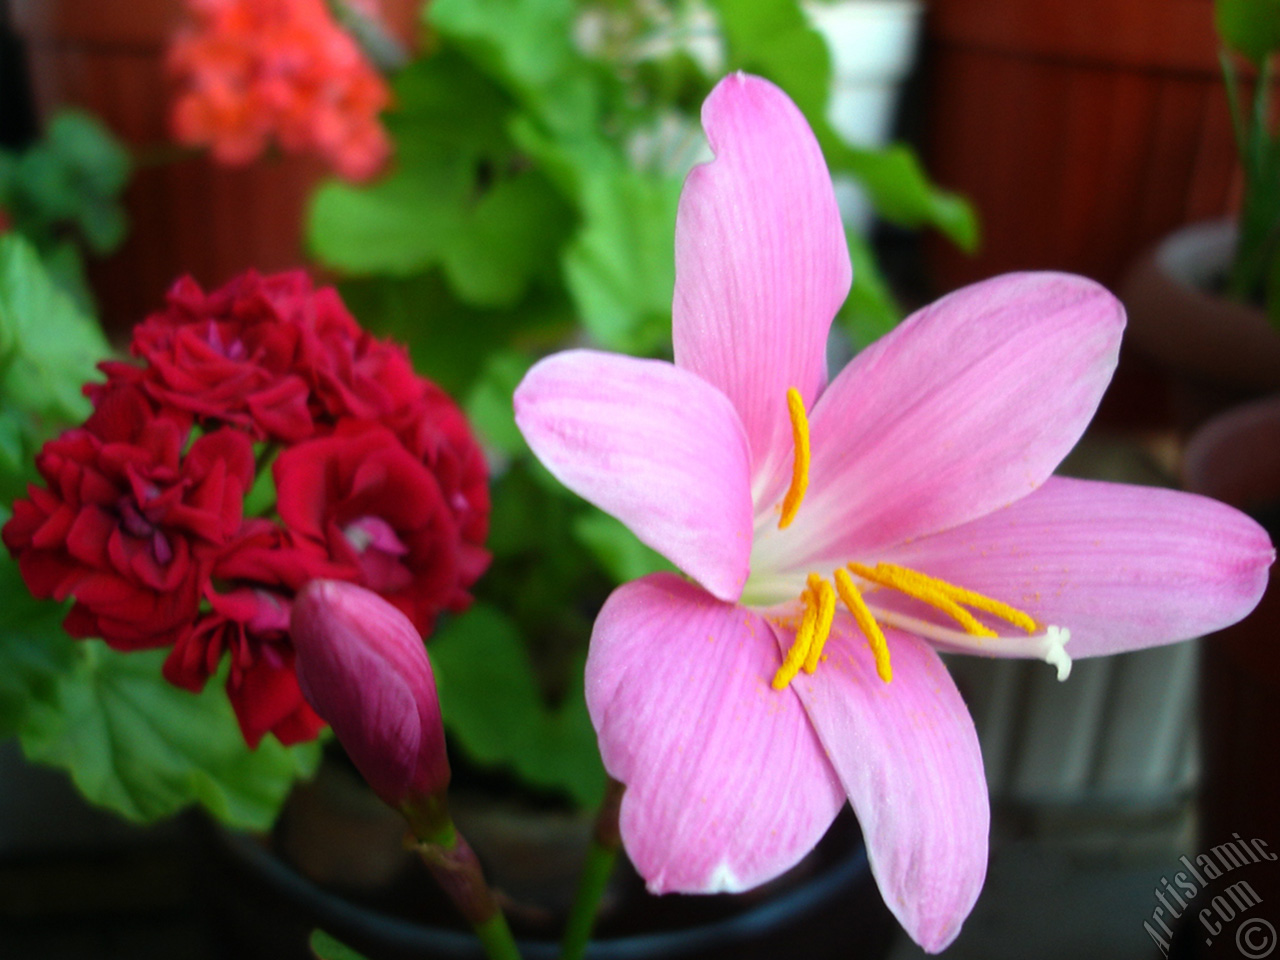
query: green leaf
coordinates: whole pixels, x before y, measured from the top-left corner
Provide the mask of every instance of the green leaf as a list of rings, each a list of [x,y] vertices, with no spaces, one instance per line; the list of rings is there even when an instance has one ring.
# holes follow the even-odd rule
[[[436,143],[475,155],[494,155],[511,152],[511,145],[506,130],[509,118],[517,106],[505,91],[457,51],[446,49],[415,61],[398,74],[394,83],[396,108],[387,121],[397,140],[405,129],[428,131]]]
[[[406,277],[438,262],[454,238],[474,185],[474,168],[466,156],[439,144],[401,139],[396,172],[371,186],[357,187],[333,179],[323,184],[313,196],[307,223],[307,240],[312,253],[322,264],[357,275],[381,273]]]
[[[584,224],[564,253],[564,274],[583,323],[597,342],[608,348],[633,353],[648,353],[669,342],[671,301],[674,284],[674,221],[682,182],[675,177],[652,178],[620,167],[584,171],[583,190]]]
[[[107,254],[122,242],[126,231],[126,218],[118,198],[128,178],[130,166],[128,154],[101,123],[88,114],[65,110],[53,118],[43,140],[26,151],[19,159],[8,180],[5,196],[20,230],[31,235],[42,248],[53,242],[60,224],[76,224],[93,252]]]
[[[855,349],[862,349],[893,329],[902,318],[902,312],[880,271],[866,240],[855,232],[847,232],[854,279],[850,293],[837,316],[838,321],[849,337]]]
[[[573,525],[574,536],[595,558],[601,567],[619,584],[659,571],[675,571],[674,567],[662,556],[638,540],[622,522],[607,514],[595,509],[576,518]]]
[[[1215,0],[1215,25],[1222,40],[1229,47],[1241,53],[1259,67],[1273,53],[1280,49],[1280,0]]]
[[[515,424],[512,398],[515,389],[531,364],[531,360],[523,354],[512,351],[503,351],[492,354],[465,403],[465,408],[470,422],[487,445],[508,456],[522,455],[527,449],[522,435]]]
[[[5,552],[0,552],[0,608],[5,612],[0,624],[0,738],[15,734],[23,727],[31,703],[51,703],[56,695],[58,678],[72,667],[76,658],[75,644],[61,628],[64,605],[33,599],[20,576],[17,563]]]
[[[444,719],[457,744],[480,764],[509,767],[531,785],[563,791],[585,808],[598,801],[605,779],[579,681],[561,706],[553,710],[545,705],[534,678],[533,668],[515,625],[496,609],[479,603],[467,613],[448,622],[428,645],[438,686]]]
[[[444,252],[444,268],[456,293],[465,301],[480,307],[510,307],[521,300],[534,276],[554,271],[556,254],[572,228],[573,212],[551,185],[537,170],[528,170],[489,186],[460,223],[452,243]]]
[[[82,196],[103,199],[114,197],[124,189],[130,172],[130,162],[128,152],[99,120],[89,114],[67,109],[56,115],[50,123],[46,138],[54,151],[73,171]]]
[[[485,71],[518,99],[524,109],[550,129],[586,134],[596,128],[600,110],[596,69],[576,50],[572,39],[576,5],[574,0],[432,0],[425,15],[444,40],[461,48]]]
[[[317,743],[286,748],[268,736],[255,751],[245,745],[222,683],[212,681],[200,695],[171,686],[162,678],[161,669],[167,650],[118,653],[97,640],[77,643],[78,658],[72,669],[59,676],[52,701],[31,703],[21,740],[27,758],[67,769],[81,793],[90,800],[136,822],[162,819],[196,802],[228,826],[262,830],[270,826],[296,778],[312,774],[320,756]]]
[[[51,281],[34,249],[23,238],[12,234],[0,238],[0,395],[6,404],[57,422],[74,422],[87,416],[91,407],[81,393],[81,385],[94,376],[96,363],[107,356],[110,349],[97,323],[88,317]]]
[[[895,144],[880,150],[850,147],[830,142],[824,146],[833,169],[847,171],[855,175],[868,194],[879,215],[896,224],[906,227],[934,226],[965,251],[974,251],[978,242],[978,227],[976,215],[968,202],[956,194],[937,188],[929,181],[913,151],[904,145]]]
[[[364,956],[334,938],[323,930],[317,929],[312,932],[309,943],[310,949],[318,960],[367,960]]]
[[[364,327],[383,336],[390,336],[408,346],[415,368],[455,396],[466,396],[490,355],[517,337],[534,343],[559,337],[572,325],[562,292],[533,289],[523,301],[509,309],[481,309],[460,301],[439,270],[433,270],[403,278],[368,278],[341,283],[341,291],[345,302]]]

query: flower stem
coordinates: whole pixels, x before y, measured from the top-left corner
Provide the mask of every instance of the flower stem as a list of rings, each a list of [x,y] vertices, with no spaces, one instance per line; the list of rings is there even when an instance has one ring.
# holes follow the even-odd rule
[[[561,950],[561,960],[582,960],[594,926],[599,905],[613,871],[621,845],[618,821],[621,799],[625,788],[620,782],[610,779],[597,818],[593,838],[587,854],[577,893],[567,922]]]
[[[437,882],[472,928],[483,946],[489,960],[520,960],[520,955],[501,909],[485,880],[478,858],[443,810],[439,810],[445,821],[437,820],[430,831],[420,830],[421,823],[411,822],[419,839],[416,849]]]

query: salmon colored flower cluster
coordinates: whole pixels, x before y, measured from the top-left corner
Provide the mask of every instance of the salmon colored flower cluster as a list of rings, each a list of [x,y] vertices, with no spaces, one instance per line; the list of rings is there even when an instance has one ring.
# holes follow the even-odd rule
[[[384,164],[391,146],[378,117],[391,101],[388,85],[367,60],[356,42],[337,25],[323,0],[187,0],[191,22],[175,36],[168,65],[181,86],[173,107],[172,121],[175,137],[185,145],[210,147],[220,162],[243,165],[260,155],[272,139],[291,152],[318,151],[342,177],[358,181],[374,175]]]
[[[73,601],[64,626],[75,637],[99,637],[120,651],[169,647],[164,674],[175,685],[198,691],[228,657],[227,691],[247,742],[254,746],[269,731],[285,744],[314,737],[323,724],[299,690],[289,623],[296,593],[313,578],[343,581],[374,591],[402,613],[419,635],[429,635],[440,612],[465,609],[470,588],[487,566],[489,498],[485,460],[460,409],[438,387],[414,373],[403,350],[363,332],[331,288],[314,289],[304,272],[263,277],[251,272],[208,294],[187,278],[173,286],[166,307],[135,328],[130,351],[143,363],[102,363],[108,381],[87,388],[96,410],[84,424],[46,443],[35,464],[45,485],[32,485],[1,532],[30,591],[38,597]]]

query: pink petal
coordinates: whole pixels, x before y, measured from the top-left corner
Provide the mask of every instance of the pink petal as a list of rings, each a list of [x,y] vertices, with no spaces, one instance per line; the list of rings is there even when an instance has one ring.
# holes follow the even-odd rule
[[[1124,319],[1121,303],[1095,282],[1063,273],[1010,274],[965,288],[918,312],[892,332],[857,356],[830,386],[811,414],[813,458],[809,493],[787,535],[770,544],[772,569],[806,566],[810,557],[845,561],[886,546],[959,525],[1023,497],[1042,483],[1076,442],[1092,416],[1115,367]]]
[[[887,684],[878,678],[869,646],[849,616],[841,613],[825,648],[827,658],[812,675],[800,674],[791,684],[807,711],[859,819],[873,872],[887,905],[914,940],[931,953],[940,951],[954,939],[979,894],[985,877],[989,827],[989,803],[978,739],[966,707],[939,656],[924,642],[893,630],[887,630],[894,679]]]
[[[740,413],[755,459],[753,476],[766,476],[791,455],[790,427],[785,400],[787,388],[796,387],[811,406],[826,381],[825,347],[830,323],[850,289],[851,269],[844,233],[824,158],[803,116],[782,91],[765,80],[739,73],[721,80],[704,104],[701,118],[716,159],[691,171],[681,196],[676,225],[676,269],[673,340],[676,364],[720,387]]]
[[[1186,639],[1214,631],[1242,619],[1260,600],[1275,552],[1265,531],[1246,515],[1215,500],[1171,490],[1054,477],[1022,501],[966,525],[894,549],[882,558],[915,568],[1020,607],[1041,622],[1066,627],[1072,632],[1065,650],[1074,658],[1108,654]]]
[[[587,701],[607,771],[626,785],[620,820],[625,849],[651,891],[703,893],[746,890],[777,876],[797,862],[818,842],[843,804],[845,797],[799,702],[791,692],[772,691],[769,683],[780,662],[773,630],[759,614],[718,600],[673,574],[657,574],[622,586],[608,599],[595,625],[586,672]]]
[[[622,521],[640,538],[721,599],[736,599],[747,576],[752,528],[749,476],[750,455],[739,419],[726,397],[705,381],[665,362],[576,350],[554,355],[534,365],[515,392],[516,421],[534,453],[561,483]]]

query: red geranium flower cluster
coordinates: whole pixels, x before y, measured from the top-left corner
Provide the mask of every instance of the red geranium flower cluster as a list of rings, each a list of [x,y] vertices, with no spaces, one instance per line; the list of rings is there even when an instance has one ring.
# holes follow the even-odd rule
[[[35,596],[74,601],[64,626],[75,637],[100,637],[120,651],[170,646],[164,676],[179,686],[199,691],[229,653],[227,689],[247,742],[254,746],[269,731],[286,744],[314,737],[323,724],[299,693],[288,629],[291,599],[310,578],[343,579],[376,591],[404,612],[425,636],[441,611],[461,611],[470,601],[469,589],[486,567],[489,499],[485,461],[461,411],[437,386],[413,373],[405,352],[362,331],[331,288],[314,289],[304,272],[264,277],[250,273],[207,295],[189,278],[172,287],[165,308],[136,327],[130,351],[144,363],[105,362],[106,382],[86,388],[96,410],[84,424],[47,443],[36,462],[46,487],[32,486],[3,529],[3,538]]]
[[[390,102],[390,89],[353,40],[336,23],[323,0],[187,0],[192,23],[176,35],[170,51],[170,68],[182,87],[173,109],[173,129],[178,141],[191,146],[211,146],[216,157],[224,163],[239,164],[256,158],[274,136],[286,151],[318,151],[343,176],[356,181],[370,177],[382,167],[391,147],[377,116]]]

